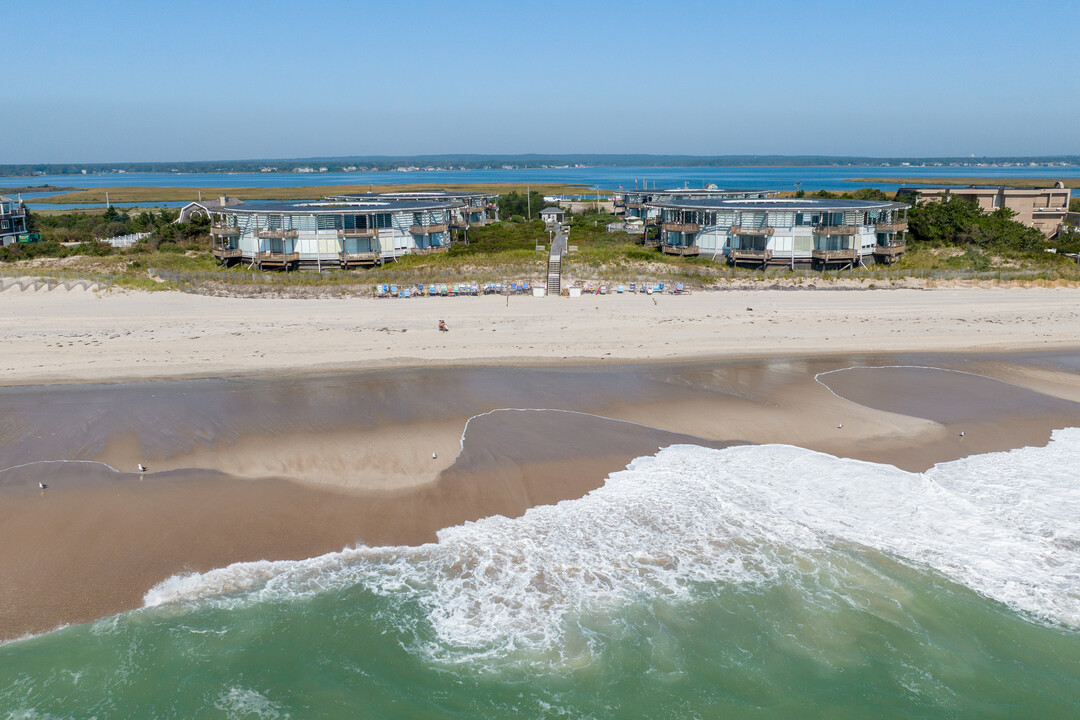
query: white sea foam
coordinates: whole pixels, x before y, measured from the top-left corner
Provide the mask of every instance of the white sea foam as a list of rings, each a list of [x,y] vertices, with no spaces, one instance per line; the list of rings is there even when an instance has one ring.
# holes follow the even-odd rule
[[[376,593],[421,604],[437,640],[427,649],[444,659],[455,660],[519,651],[551,651],[564,644],[576,618],[604,618],[635,601],[686,598],[696,583],[754,586],[807,570],[822,554],[839,547],[869,548],[916,567],[927,567],[988,597],[1047,621],[1080,629],[1080,429],[1056,430],[1049,446],[982,455],[940,465],[921,475],[893,467],[839,458],[791,446],[744,446],[717,450],[685,445],[666,448],[655,456],[639,458],[585,498],[532,509],[519,519],[494,517],[441,531],[437,543],[411,548],[356,548],[303,561],[244,563],[206,573],[172,577],[146,594],[147,606],[173,602],[247,603],[262,600],[285,600],[359,584]]]

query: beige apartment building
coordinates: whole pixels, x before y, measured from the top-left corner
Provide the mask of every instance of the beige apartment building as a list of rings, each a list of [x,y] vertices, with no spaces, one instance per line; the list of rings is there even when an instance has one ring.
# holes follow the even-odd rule
[[[1007,207],[1015,212],[1015,220],[1040,231],[1048,238],[1055,237],[1066,218],[1071,191],[1058,181],[1053,188],[1040,188],[993,186],[922,187],[902,188],[896,198],[910,202],[917,200],[936,201],[952,196],[964,197],[975,201],[983,211],[989,213],[1001,207]]]

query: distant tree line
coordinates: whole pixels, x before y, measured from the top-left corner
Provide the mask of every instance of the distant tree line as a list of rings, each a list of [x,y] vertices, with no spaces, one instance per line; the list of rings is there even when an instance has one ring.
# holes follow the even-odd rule
[[[583,165],[597,167],[787,167],[840,166],[886,166],[936,164],[959,166],[994,164],[1064,163],[1073,165],[1080,164],[1080,156],[1006,157],[935,157],[881,158],[854,156],[725,155],[717,156],[626,154],[540,154],[506,155],[442,154],[425,156],[366,156],[284,159],[225,160],[206,161],[78,164],[72,163],[12,164],[0,165],[0,176],[63,175],[118,172],[133,173],[199,173],[260,172],[263,168],[272,167],[279,172],[289,172],[297,167],[327,168],[328,172],[347,172],[345,168],[360,168],[377,171],[389,171],[403,166],[444,169],[486,169],[506,166],[524,168]]]

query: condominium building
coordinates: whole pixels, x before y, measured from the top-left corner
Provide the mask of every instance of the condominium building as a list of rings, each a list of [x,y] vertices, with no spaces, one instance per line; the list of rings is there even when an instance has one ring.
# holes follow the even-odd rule
[[[919,187],[903,188],[897,192],[897,198],[910,202],[920,201],[934,202],[953,197],[962,197],[976,203],[981,210],[988,213],[1005,206],[1015,212],[1014,220],[1039,230],[1048,238],[1055,236],[1066,219],[1071,191],[1058,181],[1053,188],[1040,188],[996,186],[936,187]]]
[[[772,264],[793,266],[797,263],[809,263],[817,267],[861,265],[869,260],[891,264],[902,256],[906,242],[906,203],[825,199],[726,199],[704,198],[651,203],[649,207],[660,213],[661,225],[660,247],[664,253],[687,256],[700,255],[726,259],[730,263],[763,267]]]

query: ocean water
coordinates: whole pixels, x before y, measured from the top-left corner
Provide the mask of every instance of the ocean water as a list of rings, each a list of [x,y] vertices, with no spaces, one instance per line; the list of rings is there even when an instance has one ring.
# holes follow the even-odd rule
[[[584,498],[534,508],[518,519],[494,517],[441,531],[437,543],[416,547],[357,547],[305,561],[249,563],[170,579],[147,592],[143,609],[0,646],[0,716],[16,718],[442,718],[446,717],[529,718],[1067,718],[1080,716],[1080,428],[1057,430],[1048,446],[975,456],[916,473],[782,445],[744,446],[716,450],[680,444],[639,459]]]

